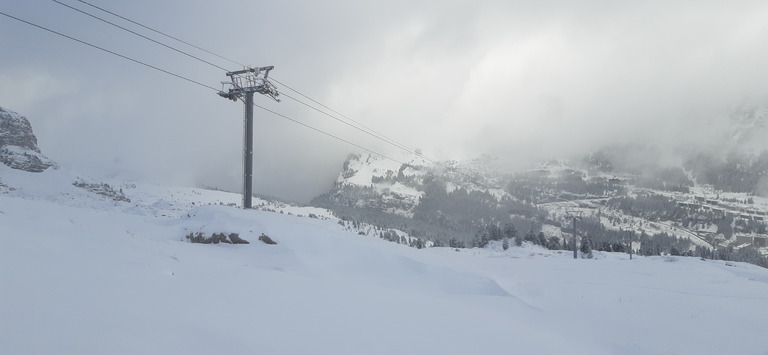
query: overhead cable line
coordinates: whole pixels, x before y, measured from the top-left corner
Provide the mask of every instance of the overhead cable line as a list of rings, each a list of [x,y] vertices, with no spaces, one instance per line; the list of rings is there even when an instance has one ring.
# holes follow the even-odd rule
[[[320,133],[351,145],[358,148],[362,149],[368,152],[382,157],[403,165],[406,164],[398,160],[355,143],[328,132],[322,130],[297,120],[290,117],[267,108],[254,103],[253,106],[261,109],[268,112],[295,123]]]
[[[189,82],[218,92],[220,90],[194,80],[133,58],[87,42],[79,39],[48,28],[0,11],[0,15],[2,15],[43,30],[77,42],[122,58]],[[328,132],[322,130],[262,106],[254,104],[254,106],[297,124],[348,144],[371,153],[385,158],[401,164],[403,163],[395,159],[350,141]]]
[[[312,109],[343,123],[385,142],[409,153],[414,155],[421,156],[426,160],[435,163],[435,161],[424,156],[416,152],[415,150],[408,147],[391,139],[373,129],[366,126],[359,122],[315,100],[299,91],[276,79],[272,78],[271,80],[285,87],[308,100],[337,115],[336,117],[327,112],[323,111],[287,94],[281,92],[282,95],[287,97]],[[343,120],[337,116],[345,118]]]
[[[256,104],[252,105],[300,125],[336,139],[366,151],[372,154],[377,155],[402,165],[407,165],[416,170],[429,172],[421,167],[406,163],[347,140],[304,123]],[[452,169],[448,164],[434,160],[402,147],[397,147],[402,149],[415,156],[418,156],[437,166],[447,170]],[[488,189],[494,188],[483,182],[477,181],[475,176],[467,172],[459,170],[454,170],[457,174],[461,175],[469,180],[473,183]],[[349,125],[349,123],[345,122],[330,114],[288,95],[283,92],[279,92],[279,94],[292,99],[323,114]],[[386,142],[396,146],[397,142]],[[371,133],[363,131],[371,136]],[[376,138],[383,139],[378,137]]]
[[[220,90],[213,87],[192,79],[183,76],[158,67],[141,61],[127,56],[93,44],[48,28],[0,11],[0,14],[35,27],[60,36],[97,49],[133,62],[167,74],[200,86],[216,91]]]
[[[412,155],[420,157],[433,164],[444,169],[450,170],[451,168],[448,164],[432,159],[409,149],[393,141],[388,141],[386,137],[380,137],[375,135],[375,131],[371,133],[342,120],[337,117],[293,97],[283,92],[279,92],[280,96],[285,96],[318,112],[364,132],[400,149],[406,151]],[[373,154],[377,155],[403,165],[408,165],[412,168],[418,170],[426,171],[416,166],[402,162],[398,160],[377,152],[334,135],[303,123],[281,114],[258,105],[254,104],[254,106],[311,129],[344,142]],[[456,173],[463,176],[476,184],[488,189],[493,188],[485,183],[475,180],[474,176],[467,172],[456,170]],[[319,103],[317,104],[326,107]],[[329,110],[333,111],[330,107]],[[276,81],[278,80],[270,79]]]
[[[318,112],[342,123],[365,133],[382,141],[414,155],[420,155],[409,148],[390,139],[370,129],[368,129],[363,126],[357,126],[350,122],[343,120],[338,117],[311,105],[284,92],[280,92],[280,95],[289,98]],[[434,163],[436,163],[430,159],[424,156],[424,159]],[[322,107],[327,107],[321,104],[320,104]]]
[[[400,143],[374,130],[302,93],[288,85],[278,80],[273,77],[272,80],[310,101],[337,115],[333,115],[296,98],[281,92],[281,94],[320,113],[360,131],[404,151],[415,156],[419,156],[424,159],[435,164],[440,164],[435,160],[431,159]],[[241,66],[246,67],[245,65],[168,34],[93,4],[83,0],[76,0],[84,4],[117,17],[146,29],[177,41],[220,58]],[[58,0],[51,0],[57,3],[116,27],[188,56],[222,70],[227,71],[227,69],[212,63],[173,47],[150,38],[97,16],[63,3]],[[344,119],[337,117],[342,116]]]
[[[72,6],[62,2],[58,0],[51,0],[56,3],[83,14],[128,32],[140,37],[189,57],[197,60],[222,70],[226,72],[228,69],[215,64],[198,57],[166,44],[119,25],[107,20]]]
[[[448,168],[448,166],[435,160],[429,158],[371,129],[285,84],[273,78],[274,81],[307,99],[334,113],[347,119],[347,122],[329,113],[284,93],[281,94],[312,109],[396,147],[411,154],[422,158],[434,164]],[[121,54],[67,35],[0,11],[0,14],[91,47],[98,49],[136,63],[178,78],[218,92],[220,90],[203,83]],[[133,34],[222,70],[227,71],[227,69],[180,50],[94,15],[68,5],[57,0],[51,0],[59,4],[129,32]],[[305,127],[320,133],[400,164],[406,164],[398,160],[317,128],[261,106],[254,104],[254,106]],[[156,30],[132,20],[94,5],[82,0],[77,1],[106,12],[147,29],[239,65],[243,64],[234,61],[172,36]],[[458,173],[471,177],[465,173]]]
[[[230,62],[243,67],[247,67],[247,65],[238,62],[203,48],[178,38],[161,31],[155,29],[143,24],[98,6],[83,0],[77,0],[77,1],[124,20],[156,33],[174,40],[194,48]]]

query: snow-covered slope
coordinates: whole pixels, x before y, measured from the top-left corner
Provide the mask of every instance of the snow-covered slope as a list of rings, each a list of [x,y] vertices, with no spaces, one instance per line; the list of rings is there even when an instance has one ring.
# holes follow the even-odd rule
[[[238,195],[200,189],[151,186],[110,180],[108,188],[90,190],[72,185],[77,176],[61,169],[32,174],[0,166],[0,176],[8,187],[0,191],[0,354],[481,354],[765,354],[764,327],[768,314],[768,270],[747,264],[719,262],[680,257],[629,258],[623,254],[597,253],[596,260],[571,259],[569,254],[522,246],[503,251],[496,243],[484,249],[412,248],[347,231],[335,218],[298,218],[318,211],[292,207],[292,214],[240,209],[229,205],[239,201]],[[189,244],[183,236],[191,232],[238,233],[251,244]],[[263,232],[279,243],[269,246],[256,239]]]

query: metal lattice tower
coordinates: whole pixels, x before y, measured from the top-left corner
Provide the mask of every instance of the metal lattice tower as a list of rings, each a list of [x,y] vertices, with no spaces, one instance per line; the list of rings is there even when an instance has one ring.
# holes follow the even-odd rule
[[[279,102],[277,88],[268,81],[269,71],[273,69],[273,66],[249,68],[248,69],[225,73],[232,81],[222,81],[223,88],[217,95],[234,101],[243,100],[244,104],[244,133],[243,156],[243,208],[248,209],[252,207],[252,193],[253,143],[253,94],[258,93],[266,95]]]

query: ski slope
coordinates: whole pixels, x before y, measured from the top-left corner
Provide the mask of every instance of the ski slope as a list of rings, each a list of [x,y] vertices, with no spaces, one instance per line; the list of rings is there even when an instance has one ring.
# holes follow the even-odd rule
[[[0,354],[576,354],[768,354],[765,325],[768,318],[768,270],[756,266],[680,257],[637,257],[631,261],[625,254],[597,253],[595,259],[574,260],[569,252],[554,252],[527,245],[502,250],[499,243],[484,249],[412,248],[348,231],[334,219],[297,217],[321,211],[294,207],[289,213],[243,210],[229,205],[241,200],[237,194],[182,187],[166,187],[110,181],[111,186],[122,191],[132,202],[118,202],[71,185],[78,176],[60,169],[33,175],[0,166]],[[183,238],[189,232],[238,233],[251,244],[190,244]],[[279,244],[269,246],[256,240],[263,232]]]

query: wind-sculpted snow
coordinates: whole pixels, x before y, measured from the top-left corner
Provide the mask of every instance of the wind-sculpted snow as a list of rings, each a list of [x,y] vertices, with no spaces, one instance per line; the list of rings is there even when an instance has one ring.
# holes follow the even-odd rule
[[[73,186],[73,174],[58,170],[35,174],[0,167],[0,177],[16,189],[0,196],[0,354],[554,354],[764,354],[768,347],[763,339],[768,310],[768,270],[747,264],[678,257],[637,257],[630,261],[626,254],[595,252],[594,260],[572,259],[569,252],[550,251],[526,244],[503,250],[500,243],[492,242],[484,249],[412,248],[349,231],[334,218],[297,217],[320,211],[293,206],[288,213],[238,209],[236,194],[181,187],[165,187],[109,181],[110,186],[122,189],[131,202],[112,200]],[[278,244],[192,244],[183,239],[187,233],[237,233],[244,239],[254,241],[264,232]]]

